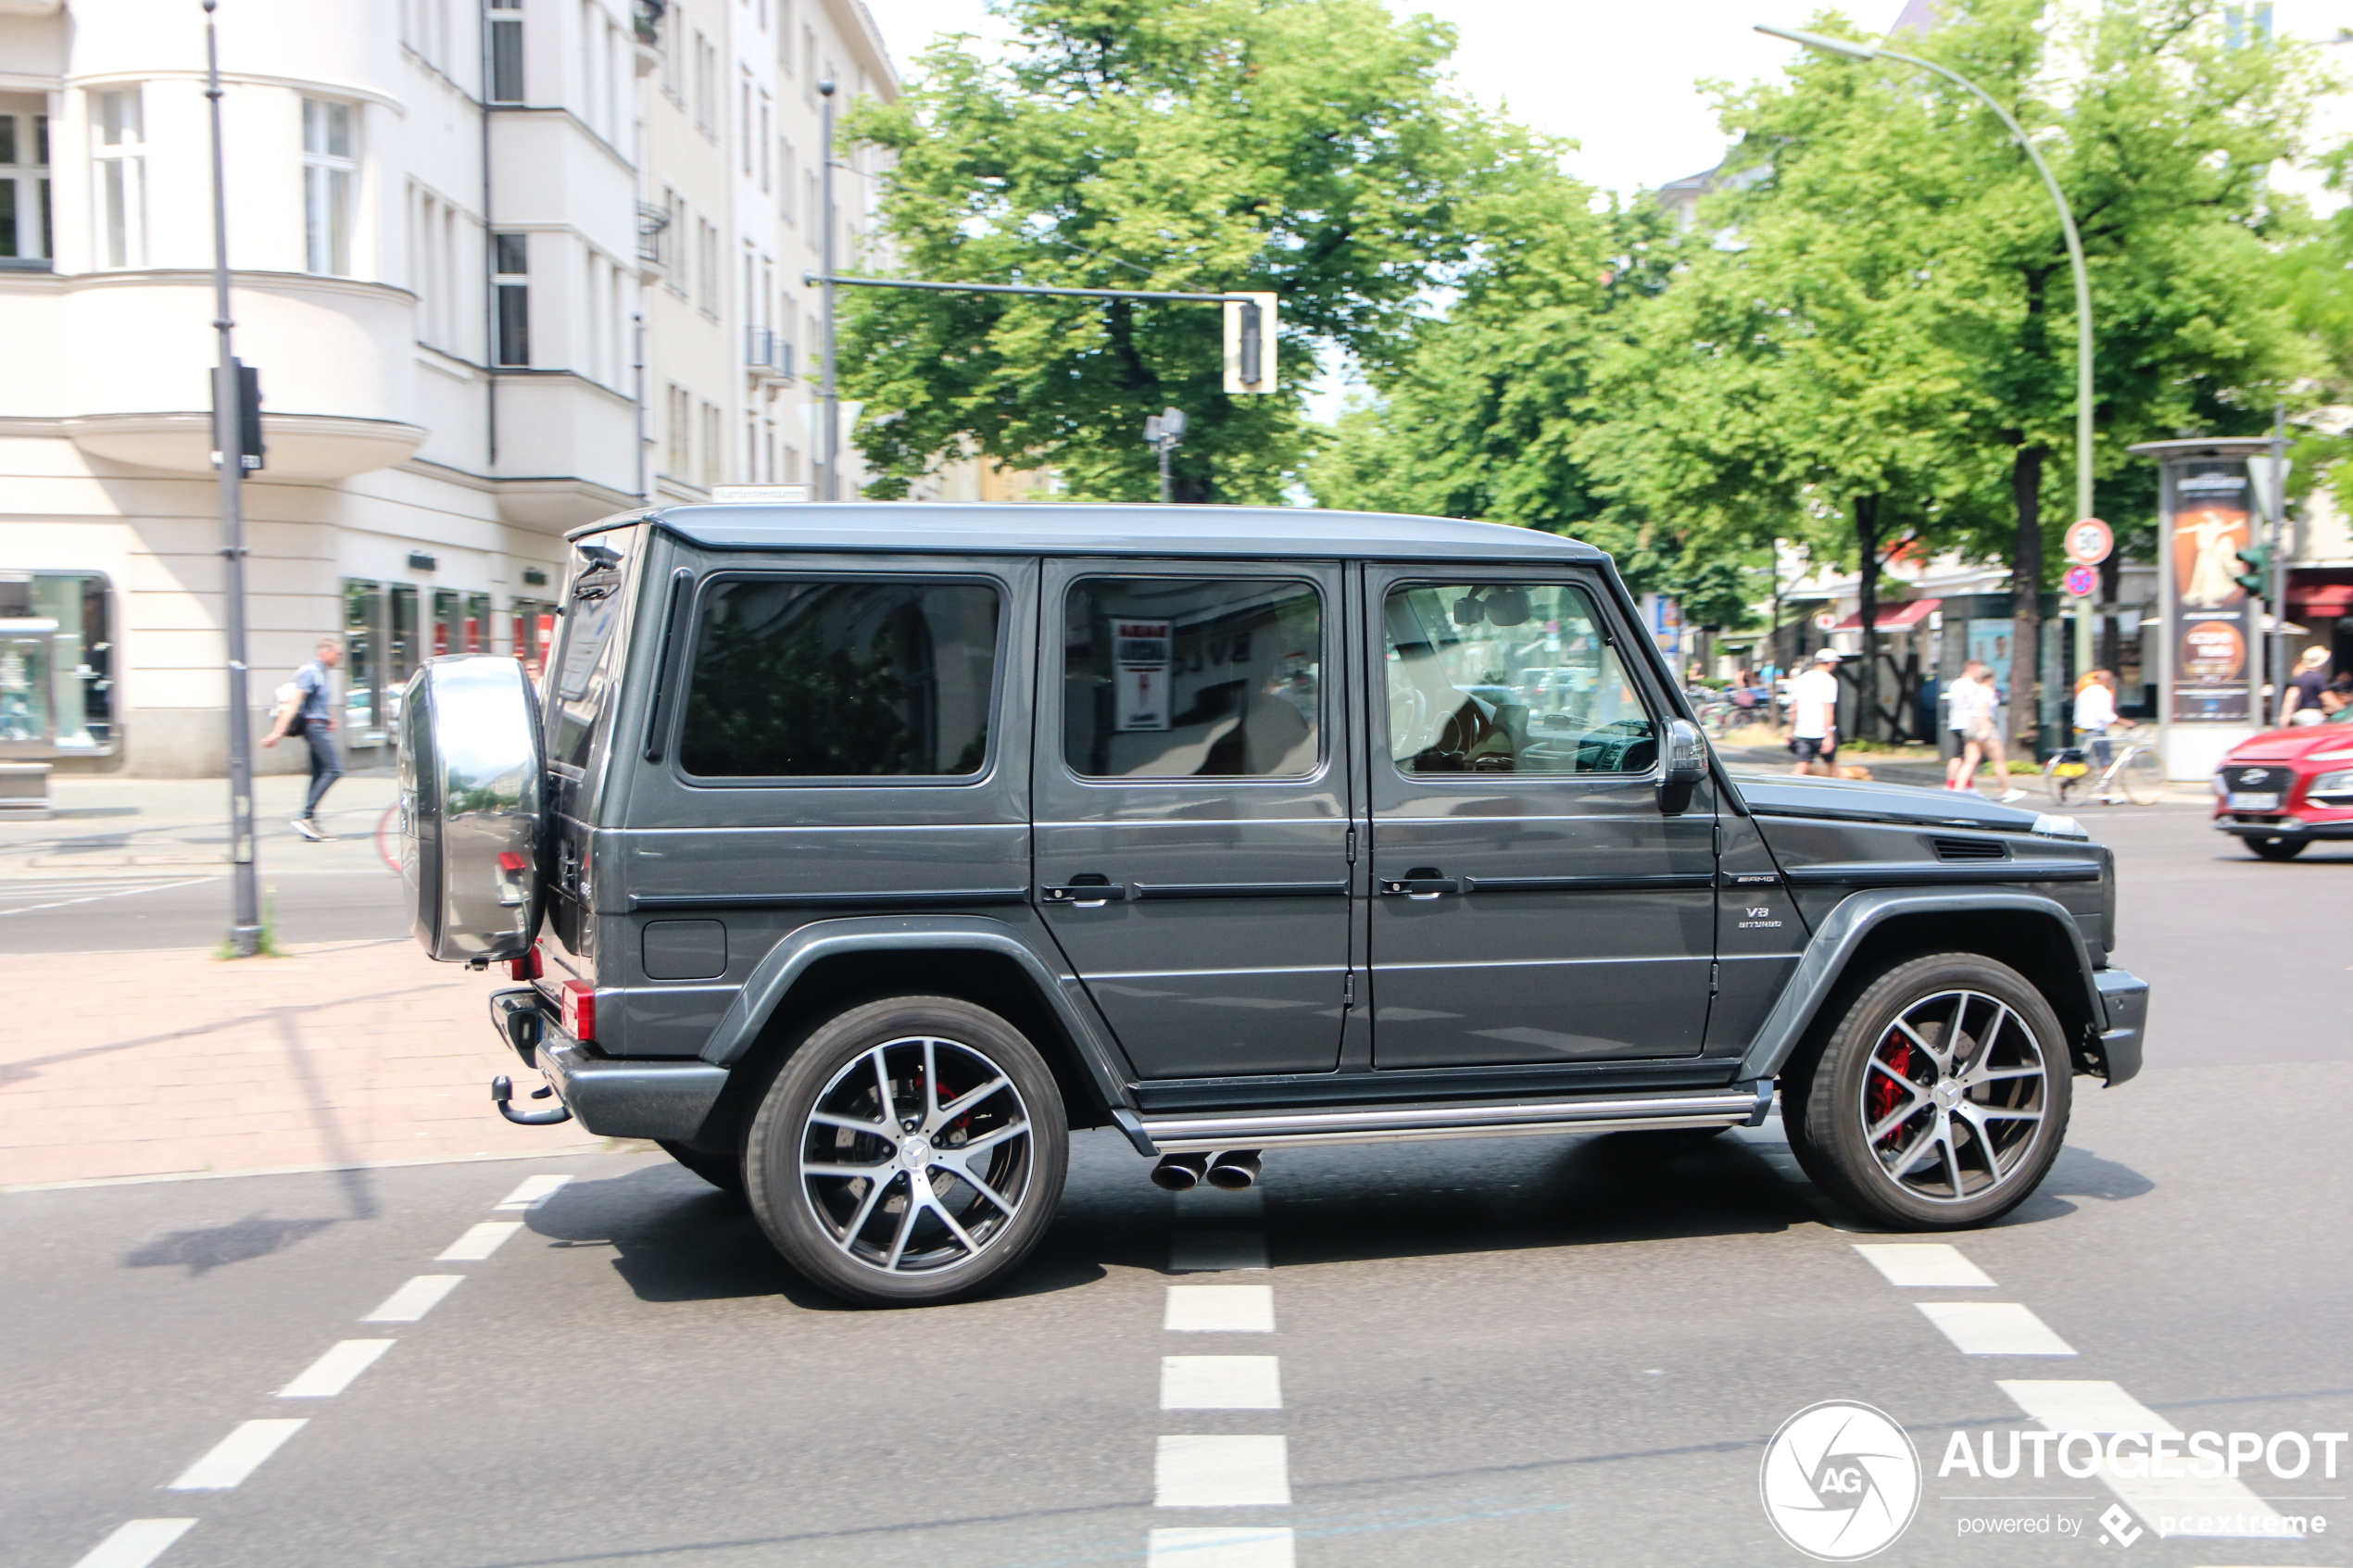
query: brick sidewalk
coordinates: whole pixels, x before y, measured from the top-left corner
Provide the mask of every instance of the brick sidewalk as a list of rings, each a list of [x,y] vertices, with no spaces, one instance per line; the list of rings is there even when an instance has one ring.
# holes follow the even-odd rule
[[[486,1085],[499,1072],[517,1077],[519,1093],[536,1085],[492,1033],[485,998],[505,978],[430,961],[407,939],[300,947],[289,958],[223,962],[204,950],[57,955],[19,961],[20,983],[0,1037],[0,1186],[81,1179],[493,1154],[525,1154],[598,1142],[573,1123],[537,1128],[510,1125],[495,1113]]]

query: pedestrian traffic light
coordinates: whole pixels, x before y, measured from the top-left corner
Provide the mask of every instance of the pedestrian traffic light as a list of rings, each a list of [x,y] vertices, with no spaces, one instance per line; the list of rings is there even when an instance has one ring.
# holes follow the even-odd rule
[[[2234,580],[2249,597],[2268,601],[2271,591],[2271,567],[2272,550],[2268,544],[2255,543],[2236,552],[2237,559],[2248,569],[2236,576]]]
[[[1277,295],[1269,292],[1229,296],[1224,305],[1224,391],[1230,395],[1273,393],[1278,390],[1276,362]]]
[[[261,422],[261,398],[258,368],[237,361],[240,408],[240,446],[245,471],[255,471],[263,468],[266,453]]]

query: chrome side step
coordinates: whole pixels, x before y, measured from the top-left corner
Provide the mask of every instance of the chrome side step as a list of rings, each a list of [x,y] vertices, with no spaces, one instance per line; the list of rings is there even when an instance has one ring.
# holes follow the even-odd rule
[[[1137,1123],[1154,1154],[1205,1153],[1230,1149],[1568,1133],[1761,1125],[1773,1101],[1774,1080],[1763,1079],[1724,1089],[1536,1102],[1465,1104],[1431,1107],[1362,1107],[1343,1110],[1144,1117]]]

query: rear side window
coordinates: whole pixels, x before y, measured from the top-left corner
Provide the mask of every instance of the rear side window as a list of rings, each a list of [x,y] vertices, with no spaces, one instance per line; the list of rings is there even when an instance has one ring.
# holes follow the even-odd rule
[[[706,595],[696,643],[679,758],[688,774],[710,778],[973,777],[987,767],[1001,616],[999,590],[983,583],[761,579],[720,581]]]
[[[1073,584],[1064,604],[1064,753],[1071,771],[1087,778],[1303,777],[1316,771],[1321,748],[1321,599],[1313,583],[1284,578],[1087,578]]]

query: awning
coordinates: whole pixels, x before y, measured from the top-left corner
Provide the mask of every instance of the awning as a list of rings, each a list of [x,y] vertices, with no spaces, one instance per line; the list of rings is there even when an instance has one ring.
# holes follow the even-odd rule
[[[1881,632],[1911,628],[1922,622],[1928,615],[1941,608],[1941,597],[1880,605],[1875,628]],[[1834,631],[1860,630],[1862,622],[1859,609],[1834,627]]]
[[[2307,616],[2353,615],[2353,583],[2320,583],[2306,586],[2289,585],[2285,598],[2292,608]]]

